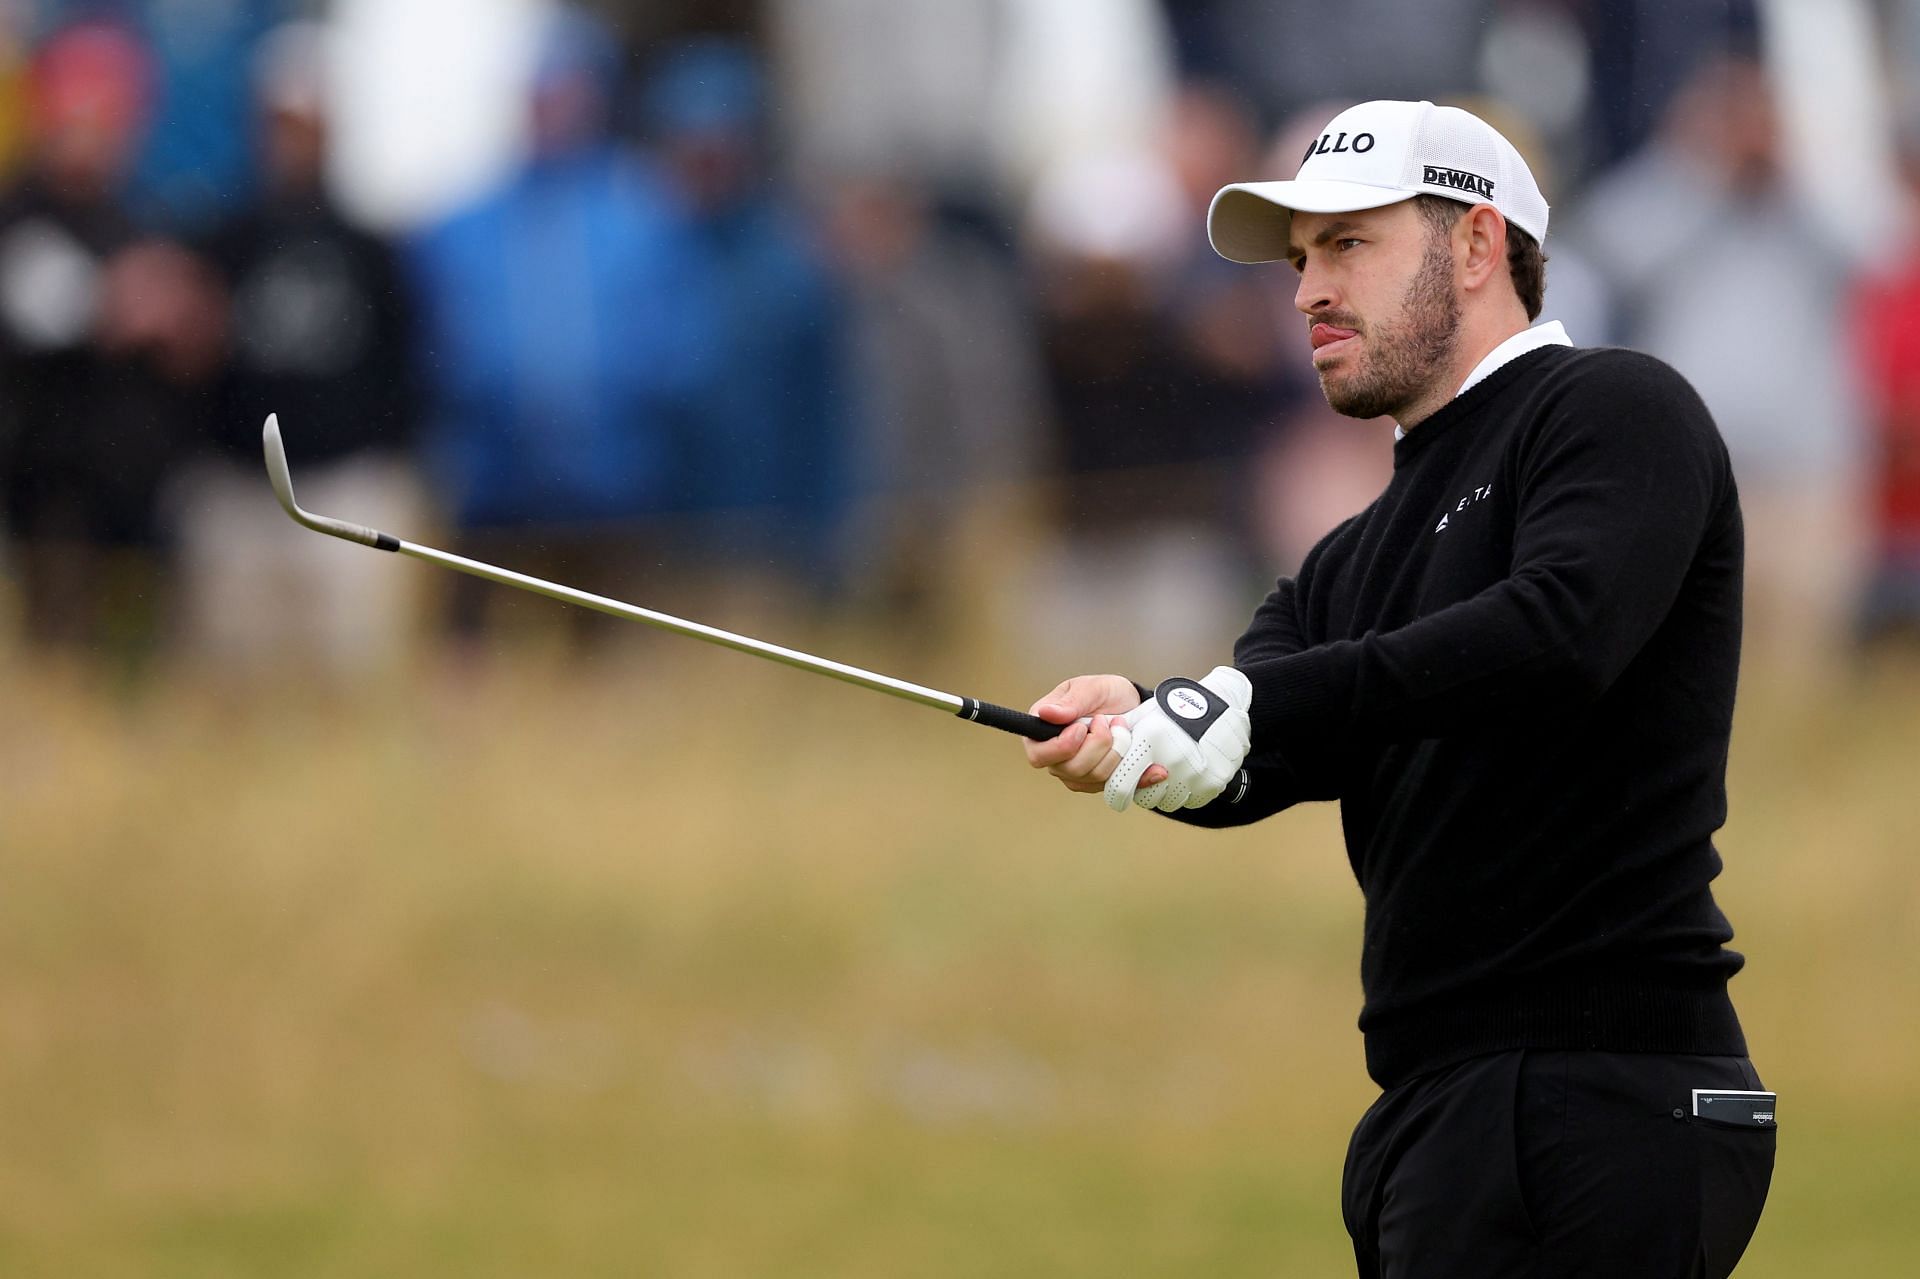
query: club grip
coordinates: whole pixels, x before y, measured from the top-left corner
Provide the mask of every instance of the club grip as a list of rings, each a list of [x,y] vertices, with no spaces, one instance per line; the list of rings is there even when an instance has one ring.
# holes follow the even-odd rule
[[[961,718],[1037,741],[1052,740],[1070,725],[1051,723],[1030,714],[972,698],[963,697],[961,707],[955,713]],[[1237,804],[1245,798],[1250,788],[1250,771],[1242,768],[1220,798],[1227,804]]]
[[[1036,741],[1050,740],[1058,736],[1068,725],[1051,723],[1030,714],[972,698],[962,698],[962,706],[955,713],[962,718]]]

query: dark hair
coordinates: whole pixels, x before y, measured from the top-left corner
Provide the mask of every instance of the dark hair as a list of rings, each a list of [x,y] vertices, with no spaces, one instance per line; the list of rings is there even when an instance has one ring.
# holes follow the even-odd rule
[[[1547,258],[1537,240],[1528,232],[1509,221],[1507,225],[1507,253],[1510,279],[1530,322],[1537,319],[1543,306]],[[1430,230],[1438,235],[1448,232],[1469,205],[1447,197],[1423,193],[1414,198],[1413,202]]]

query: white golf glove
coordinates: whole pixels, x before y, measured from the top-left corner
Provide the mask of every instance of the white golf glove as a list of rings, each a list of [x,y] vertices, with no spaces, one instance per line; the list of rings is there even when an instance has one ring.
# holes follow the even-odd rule
[[[1132,803],[1164,812],[1200,807],[1214,800],[1237,779],[1250,746],[1251,685],[1244,674],[1229,666],[1219,666],[1199,681],[1177,677],[1163,681],[1149,699],[1113,723],[1114,750],[1123,758],[1105,783],[1104,798],[1117,813]],[[1168,778],[1136,792],[1139,777],[1154,763],[1168,769]]]

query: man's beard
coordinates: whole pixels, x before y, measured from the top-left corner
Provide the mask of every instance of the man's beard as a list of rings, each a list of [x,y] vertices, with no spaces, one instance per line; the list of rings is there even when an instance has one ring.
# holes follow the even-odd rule
[[[1364,419],[1396,414],[1428,394],[1432,377],[1449,366],[1459,339],[1460,307],[1453,286],[1453,262],[1444,238],[1431,238],[1418,271],[1407,287],[1399,320],[1365,335],[1364,358],[1355,370],[1336,382],[1321,374],[1321,386],[1330,406],[1343,415]]]

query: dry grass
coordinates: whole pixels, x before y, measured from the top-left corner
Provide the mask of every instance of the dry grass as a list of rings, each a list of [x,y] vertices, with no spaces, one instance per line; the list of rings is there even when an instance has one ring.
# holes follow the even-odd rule
[[[10,1275],[1221,1275],[1346,1273],[1335,1191],[1347,1130],[1369,1097],[1355,1031],[1358,902],[1328,808],[1289,813],[1256,830],[1215,837],[1073,801],[1023,773],[1011,743],[906,707],[723,654],[652,645],[566,670],[536,653],[469,682],[434,674],[346,698],[171,680],[131,702],[94,692],[72,674],[14,665],[0,682],[0,1269]],[[1920,1181],[1910,1083],[1920,1075],[1916,758],[1920,758],[1920,670],[1894,668],[1819,698],[1748,681],[1721,893],[1752,962],[1736,989],[1762,1069],[1788,1100],[1777,1193],[1744,1276],[1904,1273],[1920,1242],[1909,1206]],[[948,655],[884,658],[870,638],[838,636],[824,650],[1014,702],[1045,684],[1035,672]]]

